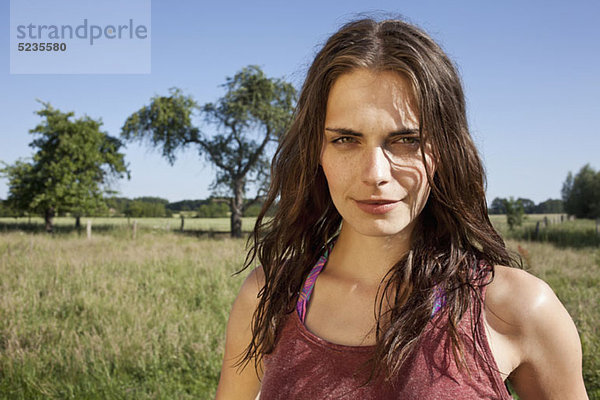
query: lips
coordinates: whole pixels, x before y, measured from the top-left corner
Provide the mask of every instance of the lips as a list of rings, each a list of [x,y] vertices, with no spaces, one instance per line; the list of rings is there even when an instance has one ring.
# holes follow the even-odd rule
[[[380,215],[385,214],[391,211],[400,204],[400,200],[382,199],[368,199],[366,200],[355,200],[358,208],[367,213],[375,215]]]

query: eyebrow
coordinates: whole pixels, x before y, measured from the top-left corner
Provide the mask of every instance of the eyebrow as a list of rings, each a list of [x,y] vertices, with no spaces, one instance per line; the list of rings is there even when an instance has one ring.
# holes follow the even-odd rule
[[[345,128],[327,128],[326,126],[325,130],[327,131],[334,132],[340,134],[357,137],[363,137],[364,135],[360,132],[355,131],[351,129]],[[413,129],[405,128],[405,129],[389,132],[388,136],[392,137],[397,136],[418,135],[421,131],[418,129]]]

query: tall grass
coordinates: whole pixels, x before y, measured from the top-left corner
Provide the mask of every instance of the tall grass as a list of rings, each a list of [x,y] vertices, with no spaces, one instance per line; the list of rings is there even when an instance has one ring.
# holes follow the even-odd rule
[[[521,227],[516,227],[513,231],[509,230],[505,215],[495,215],[491,216],[491,220],[494,225],[506,238],[529,241],[547,242],[563,248],[571,248],[600,247],[600,234],[596,229],[596,221],[589,219],[580,219],[569,221],[565,218],[561,221],[560,214],[533,214],[527,215]]]
[[[179,235],[146,233],[134,240],[116,240],[111,236],[95,237],[91,240],[11,233],[0,236],[0,396],[7,399],[97,399],[211,398],[214,394],[220,368],[225,326],[229,310],[242,278],[229,276],[242,264],[245,243],[240,240],[199,240]]]

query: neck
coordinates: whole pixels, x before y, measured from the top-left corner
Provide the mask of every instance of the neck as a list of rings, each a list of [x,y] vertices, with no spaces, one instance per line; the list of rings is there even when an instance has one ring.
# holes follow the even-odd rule
[[[413,229],[406,229],[397,235],[389,236],[364,236],[354,230],[349,226],[343,224],[334,248],[329,257],[326,268],[328,275],[334,276],[345,281],[356,283],[362,286],[371,287],[377,287],[388,272],[410,249],[410,237]]]

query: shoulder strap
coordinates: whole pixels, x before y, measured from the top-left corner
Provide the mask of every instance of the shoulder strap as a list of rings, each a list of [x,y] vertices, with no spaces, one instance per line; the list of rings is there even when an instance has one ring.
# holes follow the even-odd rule
[[[298,313],[301,321],[304,323],[306,312],[306,305],[307,305],[313,290],[315,282],[317,277],[324,267],[335,242],[335,240],[332,240],[322,255],[309,273],[300,292],[298,300],[296,307]]]

